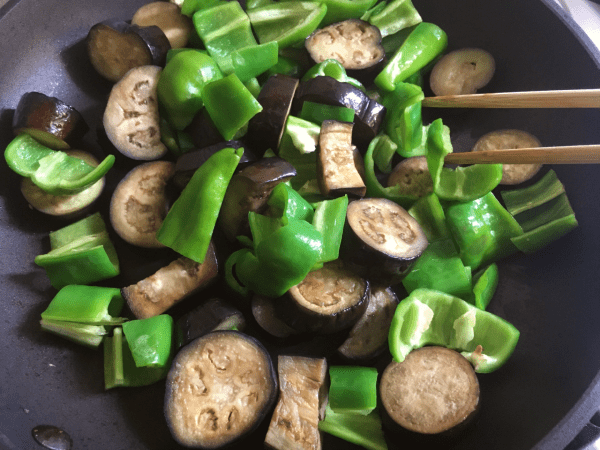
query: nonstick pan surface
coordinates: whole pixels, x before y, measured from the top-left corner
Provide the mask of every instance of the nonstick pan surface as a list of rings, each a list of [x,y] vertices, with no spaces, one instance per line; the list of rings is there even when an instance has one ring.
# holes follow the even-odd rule
[[[455,447],[459,449],[563,449],[600,405],[600,275],[600,242],[597,223],[600,218],[600,166],[553,166],[565,187],[580,224],[576,230],[536,254],[515,256],[500,263],[500,285],[489,309],[512,323],[522,332],[514,356],[496,373],[479,375],[483,402],[477,425]],[[0,162],[0,449],[38,449],[30,430],[41,424],[60,426],[72,437],[75,449],[133,449],[164,450],[177,448],[162,417],[164,383],[144,388],[122,388],[104,392],[102,352],[86,349],[40,330],[39,317],[55,293],[42,270],[33,263],[35,255],[49,251],[48,232],[66,225],[30,209],[19,191],[19,177]],[[98,127],[110,86],[93,71],[81,42],[92,25],[107,18],[129,19],[143,1],[73,0],[12,0],[0,10],[0,149],[12,139],[11,122],[14,109],[23,93],[36,90],[58,98],[82,111],[91,128],[85,139],[86,147],[101,156],[112,150],[104,145]],[[542,1],[462,0],[413,0],[425,20],[440,25],[449,35],[449,48],[482,47],[496,56],[497,70],[487,92],[588,88],[598,88],[600,56],[584,49],[590,43],[573,32],[575,26]],[[545,146],[600,143],[600,111],[561,109],[553,110],[426,110],[427,122],[441,116],[451,129],[455,151],[466,150],[484,133],[501,128],[519,128],[535,134]],[[130,248],[115,236],[124,274],[104,285],[123,286],[161,266],[149,264],[152,254]],[[298,352],[317,354],[327,348],[327,339],[319,338],[286,346],[269,344],[274,353]],[[133,163],[117,158],[118,167],[110,174],[107,189],[97,207],[106,219],[111,190]],[[326,436],[324,449],[351,448],[348,444]]]

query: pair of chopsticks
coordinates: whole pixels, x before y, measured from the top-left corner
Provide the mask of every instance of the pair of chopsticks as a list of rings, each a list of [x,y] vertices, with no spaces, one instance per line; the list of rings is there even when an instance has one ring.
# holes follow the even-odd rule
[[[423,100],[422,106],[426,107],[453,108],[600,108],[600,89],[582,89],[576,90],[538,91],[475,94],[428,97]],[[600,163],[600,145],[576,145],[574,146],[565,146],[513,149],[501,149],[489,151],[453,153],[446,156],[445,162],[455,164],[482,164],[503,163],[512,164],[535,163],[570,164],[589,164]]]

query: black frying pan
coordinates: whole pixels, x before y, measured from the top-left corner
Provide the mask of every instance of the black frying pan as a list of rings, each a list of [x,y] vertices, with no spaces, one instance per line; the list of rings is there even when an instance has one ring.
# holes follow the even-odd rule
[[[522,332],[520,341],[510,361],[496,373],[480,375],[483,407],[476,427],[455,447],[462,449],[562,449],[586,423],[600,403],[600,275],[600,244],[597,221],[600,217],[600,166],[555,166],[556,172],[566,188],[580,225],[576,230],[536,255],[514,257],[500,264],[501,283],[489,309],[511,322]],[[72,436],[75,449],[176,449],[162,418],[163,385],[103,392],[102,355],[39,330],[38,318],[54,294],[43,271],[32,262],[35,255],[48,251],[47,232],[65,225],[29,209],[19,191],[18,177],[0,162],[0,449],[39,449],[31,437],[31,429],[42,423],[61,427]],[[110,86],[92,71],[81,41],[93,24],[107,18],[129,19],[144,0],[121,2],[104,0],[12,0],[0,10],[0,149],[10,141],[12,112],[23,92],[38,90],[79,108],[92,128],[85,139],[90,149],[104,154],[96,128]],[[598,88],[600,57],[580,31],[550,0],[459,0],[413,0],[425,20],[439,24],[449,35],[450,49],[468,46],[484,47],[496,57],[498,71],[486,91]],[[599,110],[469,110],[457,112],[427,111],[427,120],[441,115],[451,128],[456,150],[466,149],[485,132],[502,128],[520,128],[537,135],[545,146],[600,143]],[[137,267],[148,256],[118,242],[124,275],[108,284],[125,283],[138,276]],[[348,444],[326,437],[325,448],[349,448]],[[124,172],[114,171],[108,183],[109,191]],[[97,207],[106,215],[108,190]],[[284,351],[299,351],[307,343]],[[323,345],[319,339],[309,345]]]

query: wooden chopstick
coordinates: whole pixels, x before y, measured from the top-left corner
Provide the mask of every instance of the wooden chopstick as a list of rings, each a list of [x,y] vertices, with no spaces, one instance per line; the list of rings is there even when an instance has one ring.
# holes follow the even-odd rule
[[[422,106],[433,107],[479,108],[600,108],[600,89],[581,89],[576,90],[535,91],[519,92],[491,93],[429,97],[423,99]]]
[[[600,145],[579,145],[577,146],[547,147],[512,149],[505,149],[482,151],[453,153],[447,154],[443,162],[453,164],[492,164],[496,163],[515,164],[527,164],[531,163],[554,164],[595,164],[600,163]]]

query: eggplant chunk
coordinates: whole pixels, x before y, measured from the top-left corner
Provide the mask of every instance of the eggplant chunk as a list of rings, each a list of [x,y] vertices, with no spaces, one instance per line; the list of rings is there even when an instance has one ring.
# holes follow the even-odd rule
[[[355,122],[353,132],[353,142],[359,145],[367,145],[377,135],[385,117],[386,108],[356,87],[348,83],[340,82],[330,76],[318,76],[300,83],[297,89],[292,111],[301,111],[304,101],[319,103],[336,106],[342,106],[354,109],[355,113]]]
[[[121,238],[132,245],[148,248],[160,248],[165,246],[156,239],[156,233],[160,228],[168,210],[166,187],[168,180],[174,175],[174,164],[167,161],[155,161],[142,164],[131,170],[119,183],[113,193],[110,206],[110,219],[114,229]]]
[[[94,25],[90,30],[86,40],[88,55],[93,67],[101,76],[114,83],[118,81],[130,70],[136,67],[149,65],[164,66],[166,61],[166,54],[171,47],[168,39],[164,32],[157,26],[141,27],[121,21],[105,21]]]
[[[272,191],[279,183],[287,181],[296,175],[296,169],[287,161],[278,157],[271,157],[259,160],[249,165],[233,176],[228,186],[219,215],[219,225],[228,239],[232,241],[240,234],[248,235],[250,231],[248,224],[248,212],[262,213],[267,207],[267,201]]]
[[[252,299],[251,306],[252,313],[254,318],[260,327],[272,336],[283,339],[289,337],[298,333],[299,332],[289,326],[282,320],[278,316],[273,302],[278,300],[272,298],[258,295],[254,295]]]
[[[448,95],[473,94],[489,83],[495,71],[495,61],[492,55],[485,50],[474,48],[465,48],[450,52],[440,59],[435,65],[430,75],[430,86],[435,95],[439,96]]]
[[[204,262],[200,264],[182,256],[161,269],[154,274],[134,284],[121,289],[121,293],[135,317],[141,319],[157,316],[189,296],[213,283],[218,275],[218,265],[214,247],[211,242]]]
[[[435,440],[454,437],[469,424],[478,410],[480,393],[477,376],[471,364],[458,352],[442,347],[433,346],[420,348],[410,353],[402,363],[392,361],[383,372],[380,383],[380,396],[386,420],[384,423],[392,433],[406,433],[401,436],[419,438],[419,434],[433,436]],[[418,434],[407,433],[403,430]]]
[[[50,148],[58,150],[68,149],[75,143],[80,140],[89,129],[82,115],[73,107],[54,97],[50,97],[42,93],[36,92],[29,92],[22,95],[14,113],[12,125],[14,134],[27,133],[40,142]]]
[[[321,193],[326,196],[332,197],[347,194],[362,198],[366,192],[366,186],[355,164],[354,150],[352,144],[352,134],[353,124],[331,120],[325,120],[322,124],[319,139],[319,155],[317,163],[317,172]]]
[[[166,380],[165,415],[168,426],[174,439],[183,446],[191,448],[216,449],[229,445],[252,432],[271,410],[276,400],[278,391],[276,375],[270,355],[258,341],[250,336],[234,331],[216,331],[199,338],[182,349],[175,357]]]
[[[370,286],[368,281],[357,275],[340,260],[336,260],[327,263],[320,269],[310,272],[302,282],[292,288],[280,299],[276,303],[276,312],[287,324],[299,331],[307,331],[325,334],[334,333],[351,327],[360,318],[367,308],[370,295]]]
[[[263,109],[250,120],[246,138],[253,148],[263,152],[270,148],[276,154],[284,131],[286,121],[290,111],[296,90],[299,84],[299,79],[282,74],[277,74],[270,77],[262,87],[257,99]]]
[[[83,215],[102,193],[106,183],[104,176],[91,186],[78,193],[71,195],[53,195],[46,192],[33,183],[29,178],[23,177],[21,184],[21,192],[29,204],[35,209],[45,214],[67,220],[73,219],[75,216]],[[71,156],[83,160],[92,166],[96,167],[99,163],[97,159],[89,153],[84,151],[71,149],[64,152]]]
[[[365,312],[351,329],[346,340],[338,349],[339,353],[348,360],[359,361],[365,361],[374,358],[387,347],[389,330],[394,313],[399,301],[392,289],[387,287],[376,286],[371,288],[371,294],[368,306]]]
[[[428,245],[428,241],[422,229],[416,220],[403,208],[393,201],[380,198],[367,198],[350,202],[347,211],[347,221],[340,251],[342,258],[347,261],[364,276],[374,281],[390,284],[397,284],[409,272],[412,266]]]
[[[327,363],[325,358],[312,358],[296,356],[279,355],[278,360],[278,371],[280,391],[280,397],[271,419],[265,440],[266,447],[276,450],[317,450],[321,448],[321,436],[318,428],[321,406],[326,400],[326,389]]]
[[[425,156],[418,156],[405,159],[398,163],[390,174],[387,182],[388,186],[401,186],[402,192],[408,195],[413,195],[417,197],[422,197],[427,195],[433,191],[433,181],[428,168],[427,161]]]
[[[342,22],[335,23],[315,31],[305,40],[305,46],[313,60],[317,63],[330,59],[334,59],[341,63],[345,69],[354,69],[358,70],[370,68],[380,63],[385,58],[385,52],[381,43],[382,37],[378,28],[365,21],[357,19],[349,19]]]
[[[139,160],[154,160],[160,158],[166,154],[167,148],[161,141],[157,95],[156,90],[158,79],[162,69],[157,66],[141,66],[131,70],[112,88],[103,117],[103,124],[108,138],[119,152],[132,159]]]
[[[504,130],[499,130],[488,133],[481,137],[475,144],[472,151],[490,151],[500,149],[509,149],[532,148],[540,147],[541,143],[536,137],[524,131],[515,129],[506,129]],[[500,184],[507,185],[514,185],[519,184],[528,180],[535,176],[541,168],[543,164],[503,164],[503,172]]]
[[[158,26],[163,32],[169,41],[171,48],[181,48],[186,46],[190,35],[193,29],[193,24],[190,18],[181,14],[181,8],[173,3],[161,1],[157,2],[152,2],[142,6],[135,12],[130,23],[141,27]]]

